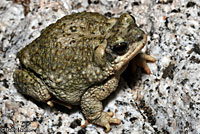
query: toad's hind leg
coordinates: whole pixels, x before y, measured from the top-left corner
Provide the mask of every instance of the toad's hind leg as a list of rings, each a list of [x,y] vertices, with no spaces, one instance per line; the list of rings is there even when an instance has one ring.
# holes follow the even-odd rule
[[[87,120],[92,123],[102,126],[106,128],[106,132],[110,131],[110,124],[120,124],[120,120],[116,118],[112,118],[112,117],[114,113],[112,112],[103,112],[103,106],[101,101],[111,94],[110,93],[114,91],[118,85],[119,77],[114,77],[109,80],[103,85],[91,87],[91,88],[87,90],[87,91],[82,97],[81,101],[81,105],[82,111]]]
[[[52,106],[53,106],[53,103],[50,101],[48,100],[52,97],[51,96],[48,91],[48,87],[37,77],[31,72],[24,70],[19,69],[14,72],[13,76],[15,84],[19,92],[23,94],[31,97],[38,101],[45,102],[49,105]]]
[[[35,76],[34,73],[30,72],[26,70],[23,70],[19,69],[15,71],[13,76],[15,84],[19,92],[23,94],[31,97],[40,102],[44,102],[48,104],[51,107],[55,106],[54,105],[54,103],[56,103],[60,105],[62,105],[68,108],[68,109],[72,109],[70,104],[65,103],[60,101],[56,99],[52,99],[52,97],[48,91],[49,87],[43,83],[41,79]]]

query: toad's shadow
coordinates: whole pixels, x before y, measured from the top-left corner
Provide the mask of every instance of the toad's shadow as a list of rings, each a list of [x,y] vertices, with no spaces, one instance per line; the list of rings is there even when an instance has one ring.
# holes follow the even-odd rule
[[[116,90],[117,91],[115,91],[109,96],[104,100],[103,99],[103,103],[104,107],[109,104],[112,100],[115,100],[117,95],[118,95],[121,90],[124,90],[121,88],[129,88],[134,89],[135,86],[139,80],[141,80],[142,75],[145,75],[145,71],[143,69],[139,68],[138,67],[134,73],[131,72],[131,68],[129,65],[126,70],[122,73],[120,80],[120,81]]]
[[[63,113],[65,113],[69,115],[70,115],[78,111],[79,111],[80,107],[81,106],[73,105],[72,104],[72,109],[70,109],[60,104],[56,103],[55,102],[53,107],[51,107],[45,103],[43,102],[39,102],[32,98],[32,97],[25,95],[22,96],[26,97],[24,98],[31,101],[36,104],[36,105],[42,109],[46,110],[50,110],[49,109],[53,112],[54,111],[59,111]],[[53,100],[57,100],[53,97],[52,98]]]

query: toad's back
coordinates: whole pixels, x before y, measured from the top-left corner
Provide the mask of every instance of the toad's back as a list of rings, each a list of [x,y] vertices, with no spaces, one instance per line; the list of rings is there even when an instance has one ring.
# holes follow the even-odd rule
[[[35,74],[38,77],[46,84],[50,87],[50,92],[56,96],[60,99],[66,101],[70,102],[73,100],[66,100],[73,97],[79,99],[77,96],[81,96],[89,86],[96,82],[101,81],[105,78],[102,73],[102,69],[93,62],[93,58],[94,50],[100,43],[103,39],[106,31],[106,23],[107,18],[99,14],[93,13],[88,13],[84,12],[82,13],[69,15],[64,17],[53,24],[49,25],[46,29],[42,31],[41,35],[35,40],[19,52],[17,56],[20,60],[22,67],[24,67]],[[77,103],[74,101],[80,101],[74,99],[72,103]]]

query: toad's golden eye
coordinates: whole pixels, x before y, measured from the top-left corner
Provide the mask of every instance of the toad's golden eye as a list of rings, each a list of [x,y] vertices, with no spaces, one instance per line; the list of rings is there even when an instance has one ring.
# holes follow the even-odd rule
[[[113,47],[112,49],[116,54],[121,55],[125,54],[127,52],[128,48],[128,43],[126,42],[118,42],[120,43],[116,43]]]

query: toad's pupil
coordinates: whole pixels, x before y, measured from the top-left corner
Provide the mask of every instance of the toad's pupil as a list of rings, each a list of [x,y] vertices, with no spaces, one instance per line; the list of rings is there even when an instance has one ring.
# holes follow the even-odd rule
[[[122,55],[126,53],[128,47],[128,43],[124,42],[120,42],[122,43],[117,43],[114,48],[114,50],[118,55]]]
[[[143,35],[142,34],[138,34],[137,36],[136,34],[137,41],[141,41],[143,39]]]

